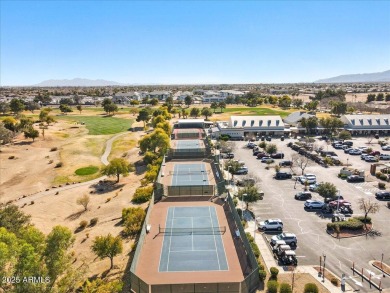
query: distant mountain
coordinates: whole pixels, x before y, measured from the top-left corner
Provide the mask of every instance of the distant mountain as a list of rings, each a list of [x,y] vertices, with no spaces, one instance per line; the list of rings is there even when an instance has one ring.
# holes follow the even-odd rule
[[[317,83],[343,83],[364,82],[390,82],[390,70],[385,71],[377,73],[373,73],[357,74],[342,75],[335,77],[325,79],[321,79],[314,82]]]
[[[103,79],[94,80],[78,78],[76,78],[69,80],[70,79],[57,80],[51,79],[53,80],[46,80],[42,82],[35,85],[33,86],[42,87],[75,87],[106,86],[121,85],[125,85],[120,83],[112,81],[102,80]]]

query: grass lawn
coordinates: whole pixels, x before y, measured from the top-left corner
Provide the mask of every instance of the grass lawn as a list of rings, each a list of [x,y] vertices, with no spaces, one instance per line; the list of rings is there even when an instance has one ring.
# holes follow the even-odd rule
[[[274,108],[262,107],[234,107],[236,108],[231,107],[227,107],[227,108],[223,110],[223,113],[229,113],[237,115],[279,115],[283,118],[287,116],[291,113],[295,111],[296,111],[296,109],[286,110],[281,110],[280,108],[272,109]],[[220,109],[217,109],[217,113],[218,115]]]
[[[134,121],[133,119],[129,119],[117,118],[109,116],[67,116],[56,116],[55,118],[59,120],[65,120],[77,122],[81,122],[85,123],[86,127],[89,131],[89,135],[103,135],[120,133],[129,129]]]
[[[90,175],[98,172],[99,171],[99,167],[95,166],[87,166],[89,167],[80,168],[75,171],[75,174],[81,176]]]

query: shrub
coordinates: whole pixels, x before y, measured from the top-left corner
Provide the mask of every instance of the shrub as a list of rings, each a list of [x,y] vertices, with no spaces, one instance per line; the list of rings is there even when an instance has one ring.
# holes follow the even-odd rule
[[[327,229],[330,230],[336,230],[336,226],[337,224],[340,228],[340,230],[359,230],[363,229],[363,223],[359,220],[355,218],[351,218],[347,220],[349,221],[344,221],[332,223],[328,223],[327,225]]]
[[[263,264],[261,263],[259,259],[257,259],[258,264],[259,268],[259,270],[264,270],[265,268]]]
[[[256,243],[252,242],[250,242],[250,245],[255,256],[257,259],[260,255],[260,251]]]
[[[62,162],[58,162],[55,166],[55,168],[59,168],[63,166],[63,163]]]
[[[385,180],[385,182],[388,178],[389,177],[385,174],[383,174],[379,177],[381,180]]]
[[[141,187],[137,188],[133,196],[132,201],[134,203],[140,204],[149,201],[152,195],[153,191],[153,186],[149,186],[147,187]]]
[[[286,283],[281,283],[279,292],[282,293],[292,293],[292,289],[290,284]]]
[[[378,179],[382,174],[382,172],[379,171],[375,173],[375,175]]]
[[[15,159],[15,156],[9,156],[8,159],[11,159],[9,160]]]
[[[145,211],[141,208],[139,207],[135,207],[137,208],[126,208],[122,210],[122,219],[124,223],[124,235],[133,237],[137,235],[142,228],[142,226],[144,219],[146,215]]]
[[[365,222],[369,224],[371,224],[371,217],[367,217],[365,220],[364,216],[355,216],[357,217],[353,217],[353,218],[362,222],[362,223],[366,223]]]
[[[331,280],[331,282],[334,286],[338,286],[339,284],[339,280],[337,278],[333,277]]]
[[[110,197],[106,199],[106,203],[107,203],[111,201],[111,197]]]
[[[236,198],[234,198],[233,201],[235,207],[236,207],[238,203],[238,199]]]
[[[138,241],[137,243],[136,241],[132,243],[131,246],[131,251],[135,251],[135,250],[137,246]]]
[[[264,270],[259,270],[259,276],[261,281],[264,281],[267,275],[266,271]]]
[[[33,201],[30,202],[31,206],[32,205],[36,203]]]
[[[86,220],[82,220],[79,224],[79,228],[83,230],[84,229],[87,227],[88,223]]]
[[[306,285],[305,283],[304,292],[305,293],[318,293],[319,290],[318,289],[317,285],[313,283],[307,283]]]
[[[276,267],[271,267],[270,270],[271,275],[271,279],[275,279],[276,281],[279,271]]]
[[[267,292],[270,293],[277,293],[279,285],[277,281],[275,280],[271,280],[267,282]]]
[[[97,224],[98,220],[98,219],[96,216],[94,219],[93,217],[90,221],[90,226],[95,226]]]
[[[259,147],[265,149],[267,145],[267,143],[263,141],[261,143],[260,141]]]
[[[59,149],[56,147],[52,147],[50,150],[51,152],[56,151]]]
[[[386,185],[386,184],[382,182],[378,182],[378,188],[381,189],[385,189]]]
[[[249,242],[254,242],[254,237],[250,234],[252,233],[246,232],[246,236]]]

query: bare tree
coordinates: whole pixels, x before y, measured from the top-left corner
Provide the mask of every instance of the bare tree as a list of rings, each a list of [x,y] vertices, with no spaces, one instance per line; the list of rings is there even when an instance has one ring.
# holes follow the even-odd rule
[[[372,144],[371,143],[374,138],[374,137],[371,133],[367,138],[367,139],[368,144]]]
[[[364,215],[364,223],[366,230],[366,234],[368,233],[367,228],[367,217],[369,213],[374,214],[378,212],[380,207],[379,208],[379,204],[376,202],[371,202],[371,200],[369,199],[360,198],[358,201],[359,207],[359,209],[363,211]]]
[[[292,166],[297,167],[300,169],[301,169],[302,175],[304,174],[304,170],[305,170],[307,166],[309,166],[310,161],[309,158],[306,157],[298,154],[293,154],[292,157]]]
[[[76,203],[79,205],[82,205],[84,207],[84,211],[87,211],[88,205],[90,201],[90,197],[86,194],[84,194],[84,195],[77,199]]]

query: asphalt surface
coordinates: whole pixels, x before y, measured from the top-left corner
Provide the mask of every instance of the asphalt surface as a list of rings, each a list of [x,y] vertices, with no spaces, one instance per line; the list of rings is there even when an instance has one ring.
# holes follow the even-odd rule
[[[317,177],[317,182],[330,182],[336,185],[345,199],[352,202],[353,216],[363,215],[357,204],[358,199],[363,197],[379,203],[381,208],[378,213],[368,215],[372,218],[375,233],[370,235],[350,238],[336,239],[326,233],[326,224],[331,222],[331,218],[320,211],[305,211],[303,207],[304,201],[294,200],[294,194],[304,189],[300,183],[295,184],[295,179],[283,180],[276,180],[272,178],[276,171],[272,168],[266,171],[266,164],[261,162],[252,155],[252,150],[246,147],[247,142],[241,141],[235,143],[235,159],[244,161],[249,170],[247,177],[253,177],[258,178],[260,187],[265,193],[264,199],[250,205],[250,209],[254,212],[255,216],[264,220],[270,218],[280,218],[284,224],[284,231],[295,233],[298,239],[298,244],[296,250],[297,257],[300,265],[319,265],[320,256],[326,255],[326,267],[330,269],[340,277],[344,272],[347,277],[352,276],[351,268],[354,262],[356,269],[365,269],[367,275],[371,272],[377,276],[381,272],[370,265],[369,261],[376,260],[380,261],[383,253],[385,263],[390,264],[390,210],[386,206],[387,201],[376,201],[375,194],[378,180],[368,174],[365,183],[358,183],[352,184],[338,178],[337,175],[342,167],[336,166],[325,168],[312,161],[305,170],[305,173],[314,173]],[[336,150],[331,146],[322,141],[317,141],[316,143],[337,153],[342,162],[351,166],[359,170],[365,170],[369,174],[370,163],[361,160],[359,156],[344,154],[343,150]],[[287,146],[287,143],[294,140],[281,141],[276,139],[270,143],[275,143],[280,151],[285,154],[284,160],[291,160],[291,155],[297,153]],[[356,284],[362,279],[357,278],[346,281],[354,288],[363,292],[375,291],[374,287],[370,289],[368,284],[363,282],[363,287]],[[390,288],[390,277],[378,279],[373,278],[377,284],[381,281],[383,288]],[[367,145],[367,139],[360,138],[354,140],[354,147]],[[312,192],[313,199],[323,200],[317,193]],[[371,147],[375,150],[381,150],[379,145],[375,144]],[[294,168],[296,175],[301,175],[301,169]],[[278,234],[266,232],[268,238]],[[289,167],[283,167],[282,171],[291,171]],[[279,163],[282,159],[277,159],[275,163]]]

